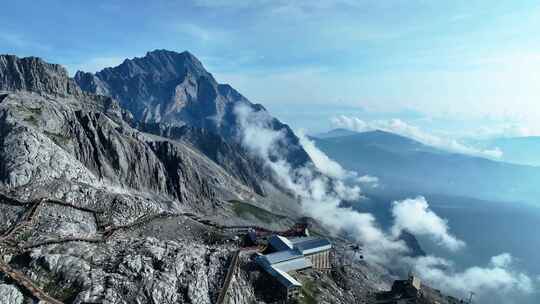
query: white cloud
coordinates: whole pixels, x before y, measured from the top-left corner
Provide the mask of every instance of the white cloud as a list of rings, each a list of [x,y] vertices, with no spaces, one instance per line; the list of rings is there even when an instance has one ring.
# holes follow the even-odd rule
[[[332,178],[342,181],[347,181],[353,184],[359,183],[373,188],[378,187],[379,179],[376,177],[368,175],[359,176],[358,172],[345,170],[341,165],[327,156],[324,152],[317,148],[315,143],[306,136],[303,130],[301,130],[296,133],[304,150],[308,153],[316,168],[322,173]]]
[[[361,192],[359,186],[348,186],[344,180],[356,175],[346,171],[316,148],[312,142],[305,138],[301,142],[314,159],[316,169],[309,166],[297,169],[293,169],[283,158],[279,158],[278,143],[284,139],[282,132],[270,129],[270,116],[264,111],[254,112],[246,106],[241,105],[236,108],[236,112],[243,130],[242,140],[243,144],[265,160],[268,166],[272,169],[283,184],[290,189],[300,198],[304,212],[308,215],[318,219],[325,225],[334,231],[346,233],[359,242],[366,245],[364,256],[375,263],[385,264],[407,251],[406,245],[401,241],[397,241],[379,228],[374,217],[370,214],[357,212],[349,208],[340,208],[341,201],[354,201],[360,198]],[[319,172],[331,173],[333,178]]]
[[[361,132],[380,130],[394,133],[403,136],[411,138],[427,145],[454,152],[477,156],[492,158],[501,158],[504,154],[499,148],[489,149],[480,149],[460,143],[458,140],[446,137],[440,137],[424,131],[418,127],[407,123],[399,119],[381,120],[365,121],[359,118],[342,115],[332,118],[332,124],[335,126]]]
[[[356,179],[359,183],[368,185],[372,187],[378,187],[379,183],[379,179],[376,177],[368,175],[362,175],[364,176],[360,176]]]
[[[430,209],[428,203],[424,197],[418,197],[414,199],[408,199],[401,201],[395,201],[392,205],[392,214],[394,218],[394,224],[392,227],[392,233],[396,238],[404,230],[416,235],[426,235],[441,245],[453,251],[461,249],[465,246],[465,243],[449,233],[448,222],[441,218]]]
[[[513,257],[506,253],[491,258],[489,265],[485,267],[474,266],[461,271],[454,270],[452,262],[442,258],[430,256],[412,258],[407,256],[409,251],[404,242],[398,239],[400,232],[405,229],[414,234],[425,235],[431,238],[441,245],[452,250],[463,248],[466,244],[449,233],[448,223],[433,212],[424,198],[409,199],[394,203],[392,210],[395,222],[389,234],[381,228],[372,214],[358,212],[350,208],[341,207],[342,200],[355,200],[360,198],[360,187],[347,185],[343,180],[350,176],[338,164],[330,165],[334,162],[326,156],[311,142],[305,138],[301,142],[314,159],[316,169],[309,165],[302,168],[293,169],[280,155],[279,146],[283,146],[284,133],[270,129],[271,117],[264,111],[254,112],[246,106],[239,106],[236,110],[243,133],[242,143],[253,152],[262,157],[284,185],[294,192],[301,202],[304,213],[318,220],[334,233],[344,233],[362,245],[364,256],[367,262],[400,271],[412,268],[420,277],[431,285],[444,291],[459,296],[467,295],[469,291],[475,291],[480,298],[492,295],[504,300],[512,297],[512,295],[532,292],[536,284],[526,273],[518,272],[512,268]],[[368,176],[362,177],[356,176],[357,178],[372,182],[376,179]],[[338,177],[332,178],[319,172],[324,171]]]
[[[316,147],[314,142],[307,138],[303,131],[299,131],[301,132],[297,132],[300,142],[304,149],[308,154],[313,161],[316,167],[323,173],[331,177],[342,179],[348,175],[348,172],[344,169],[336,162],[331,159],[323,152]]]
[[[457,271],[453,270],[453,265],[448,261],[441,258],[430,256],[422,257],[414,259],[408,259],[408,261],[413,268],[423,279],[427,281],[433,286],[458,295],[464,295],[472,291],[476,293],[478,297],[491,297],[495,296],[500,299],[504,299],[511,300],[511,293],[526,294],[534,292],[535,287],[535,283],[527,274],[512,269],[511,264],[512,256],[506,252],[500,255],[492,257],[490,264],[484,267],[474,266],[461,271]]]
[[[500,267],[502,268],[510,266],[513,261],[513,257],[508,253],[504,253],[499,255],[498,255],[491,258],[491,264],[496,267]]]

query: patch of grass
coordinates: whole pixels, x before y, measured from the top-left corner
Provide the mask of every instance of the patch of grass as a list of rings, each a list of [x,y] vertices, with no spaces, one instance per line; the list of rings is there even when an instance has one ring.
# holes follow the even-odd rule
[[[247,203],[236,200],[229,201],[233,204],[233,212],[240,217],[244,218],[248,218],[252,216],[258,219],[263,222],[267,223],[271,223],[285,218],[284,216],[278,215],[270,212],[263,209]]]
[[[35,115],[36,115],[40,116],[42,113],[42,109],[40,108],[24,108],[27,110]]]
[[[17,105],[15,106],[17,110],[23,112],[24,118],[23,118],[25,122],[32,124],[37,126],[39,121],[38,120],[38,116],[39,118],[42,114],[42,109],[40,108],[31,108],[21,105]]]
[[[45,135],[46,135],[58,145],[60,146],[64,146],[70,143],[70,138],[61,134],[58,134],[47,131],[44,131]]]
[[[32,231],[30,230],[25,230],[24,232],[20,234],[19,239],[20,241],[24,241],[25,242],[29,240],[32,235]]]
[[[38,119],[33,115],[29,115],[29,116],[24,117],[24,121],[31,124],[35,126],[37,126],[39,123]]]
[[[50,273],[47,278],[47,282],[42,288],[44,292],[45,292],[50,296],[59,300],[63,302],[69,302],[73,301],[79,292],[79,290],[72,286],[61,286],[59,278],[57,275]]]
[[[305,280],[302,284],[301,295],[298,302],[302,304],[316,304],[318,303],[317,299],[318,291],[315,282],[311,280]]]

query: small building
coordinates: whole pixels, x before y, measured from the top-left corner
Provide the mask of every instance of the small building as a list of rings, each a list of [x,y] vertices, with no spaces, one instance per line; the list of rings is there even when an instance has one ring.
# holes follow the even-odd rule
[[[286,238],[282,236],[273,235],[268,244],[276,251],[296,250],[311,261],[314,269],[323,270],[331,269],[330,258],[330,253],[332,246],[328,239],[313,237],[306,237]]]
[[[382,293],[378,295],[377,303],[386,304],[413,304],[418,303],[418,301],[421,296],[421,282],[419,278],[411,274],[410,274],[407,280],[395,280],[390,291]]]
[[[331,243],[325,239],[314,237],[307,237],[287,238],[282,236],[274,235],[269,239],[269,248],[271,253],[264,255],[259,255],[255,260],[263,269],[277,280],[283,288],[283,297],[288,300],[298,297],[302,285],[290,275],[298,271],[312,268],[320,270],[331,269],[330,258],[330,251],[332,247]]]

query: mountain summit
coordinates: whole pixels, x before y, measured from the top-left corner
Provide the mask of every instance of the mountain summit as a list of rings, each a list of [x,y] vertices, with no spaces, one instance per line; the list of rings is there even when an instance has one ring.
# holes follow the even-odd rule
[[[253,104],[228,84],[219,84],[196,57],[187,51],[180,53],[164,50],[154,50],[139,58],[127,59],[117,67],[106,68],[94,74],[77,71],[75,78],[76,83],[85,91],[92,93],[110,96],[119,101],[120,105],[132,113],[137,121],[148,123],[164,123],[175,126],[187,126],[205,129],[219,135],[228,140],[238,140],[241,131],[235,109],[239,105],[243,105],[257,112],[265,109],[260,105]],[[271,123],[272,128],[283,133],[285,140],[283,144],[287,161],[294,166],[300,166],[309,161],[309,157],[300,145],[298,139],[287,125],[273,119]]]
[[[131,59],[127,59],[117,67],[103,69],[95,74],[80,72],[76,73],[75,80],[82,89],[89,92],[110,96],[120,101],[121,105],[131,111],[137,120],[148,122],[165,122],[177,125],[187,124],[216,130],[229,122],[226,116],[232,114],[230,105],[239,102],[249,103],[244,97],[229,86],[218,84],[211,74],[205,70],[202,64],[197,58],[187,51],[180,53],[164,50],[156,50],[147,53],[144,57]]]

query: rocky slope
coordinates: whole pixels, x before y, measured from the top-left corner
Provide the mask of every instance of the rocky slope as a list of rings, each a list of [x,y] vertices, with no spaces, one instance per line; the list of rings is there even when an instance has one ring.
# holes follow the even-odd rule
[[[155,106],[161,108],[168,99],[157,99],[166,95],[165,82],[177,92],[180,78],[185,82],[197,75],[203,77],[189,85],[218,91],[212,102],[221,100],[226,118],[235,102],[249,103],[232,90],[217,84],[191,55],[159,51],[150,53],[145,59],[136,59],[97,75],[78,74],[78,81],[85,90],[81,90],[60,66],[48,64],[37,58],[0,57],[0,303],[31,303],[39,300],[60,303],[215,303],[234,255],[239,248],[234,232],[218,229],[220,225],[245,224],[265,226],[274,229],[285,229],[295,221],[294,200],[278,188],[272,187],[272,179],[257,160],[239,145],[232,134],[233,120],[225,119],[211,127],[205,124],[207,113],[192,111],[199,106],[177,104],[173,111],[153,116],[129,103],[143,103],[145,107]],[[361,262],[326,273],[310,271],[300,274],[307,284],[301,301],[308,303],[371,303],[374,291],[389,288],[389,274],[383,269]],[[272,303],[271,281],[252,261],[254,250],[247,248],[240,252],[238,270],[233,273],[229,292],[225,296],[227,303]],[[124,77],[140,85],[126,95],[115,93]],[[347,243],[335,238],[337,261],[344,254]],[[290,155],[309,162],[301,148],[292,146]],[[209,101],[205,92],[188,101],[196,103]],[[330,234],[315,223],[315,232],[324,235]],[[282,124],[274,120],[274,128],[290,132]],[[229,131],[215,132],[218,126],[228,125]],[[163,117],[182,123],[162,124]],[[178,93],[174,99],[175,105],[184,95]],[[85,84],[81,83],[84,76],[91,79]],[[110,96],[97,95],[84,91],[92,91]],[[148,73],[157,66],[162,70]]]
[[[131,127],[123,118],[131,118],[112,98],[84,93],[74,85],[63,68],[48,64],[37,58],[18,59],[12,56],[1,56],[0,62],[5,63],[0,71],[2,78],[0,112],[0,189],[21,201],[5,199],[0,202],[3,251],[11,267],[21,270],[45,291],[62,300],[75,303],[94,301],[106,303],[132,303],[137,299],[144,303],[181,302],[210,303],[218,289],[216,277],[224,271],[228,249],[224,247],[211,247],[203,242],[187,244],[180,239],[177,243],[145,239],[133,244],[135,236],[123,231],[124,235],[105,240],[104,228],[128,226],[146,216],[166,214],[177,214],[186,210],[208,214],[219,212],[224,201],[246,195],[254,195],[249,187],[229,174],[216,163],[196,150],[188,143],[142,132]],[[9,284],[0,289],[15,304],[30,294],[16,291]],[[67,205],[37,202],[43,197],[59,199]],[[165,262],[153,256],[152,250],[171,257]],[[67,242],[56,244],[31,247],[50,240]],[[93,266],[90,258],[107,260]],[[127,289],[135,293],[131,298],[124,295]],[[2,275],[4,282],[13,283],[9,276]],[[148,280],[137,280],[144,273],[148,273]],[[163,274],[155,270],[162,263]],[[78,238],[84,241],[70,241],[65,238]],[[122,252],[132,253],[122,260]],[[150,262],[149,267],[139,263],[146,260]],[[144,292],[141,284],[145,286],[151,294]],[[32,220],[23,220],[31,214]],[[97,270],[88,272],[91,266]],[[157,284],[165,284],[161,290]]]
[[[95,74],[79,72],[75,75],[75,80],[82,89],[88,92],[110,96],[119,101],[121,106],[134,114],[136,120],[149,123],[156,122],[168,123],[177,126],[188,125],[192,127],[202,128],[221,136],[227,141],[238,140],[240,130],[238,120],[237,106],[242,105],[255,112],[264,111],[264,107],[252,103],[229,85],[225,84],[219,84],[210,73],[206,71],[200,61],[188,52],[178,53],[165,50],[155,50],[140,58],[127,59],[119,66],[105,69]],[[284,140],[279,143],[288,162],[294,166],[303,166],[309,161],[309,157],[300,145],[298,139],[289,127],[276,119],[272,119],[270,124],[273,129],[283,133]]]

